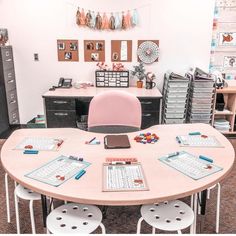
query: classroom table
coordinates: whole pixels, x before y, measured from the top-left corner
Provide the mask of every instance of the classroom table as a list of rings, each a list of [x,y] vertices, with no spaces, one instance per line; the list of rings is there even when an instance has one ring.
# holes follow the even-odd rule
[[[25,129],[16,130],[6,141],[3,146],[1,152],[1,159],[3,167],[8,175],[18,183],[35,191],[43,195],[49,196],[58,199],[86,204],[113,206],[122,206],[148,204],[177,199],[195,194],[210,187],[224,179],[229,173],[232,168],[235,156],[234,149],[229,141],[219,132],[208,124],[176,124],[174,125],[157,125],[144,130],[128,134],[131,145],[130,149],[105,149],[103,142],[105,134],[94,133],[72,128]],[[132,157],[137,158],[142,165],[149,189],[148,191],[118,192],[102,192],[102,167],[107,157]],[[87,169],[86,174],[78,180],[72,178],[58,187],[54,187],[26,177],[24,175],[61,155],[82,155],[85,161],[92,163]],[[213,159],[215,164],[223,168],[223,170],[206,177],[199,180],[195,180],[164,164],[157,159],[169,153],[183,150],[195,155],[204,155]],[[62,138],[65,140],[58,151],[41,151],[36,155],[29,155],[23,154],[23,151],[13,149],[26,137],[47,137]],[[209,136],[213,134],[224,147],[211,148],[201,147],[181,147],[176,140],[176,135],[186,135],[190,132],[194,132],[197,131]],[[146,144],[138,143],[133,139],[136,135],[147,132],[156,133],[160,138],[158,142],[154,144]],[[94,137],[101,141],[101,145],[90,145],[84,143]]]

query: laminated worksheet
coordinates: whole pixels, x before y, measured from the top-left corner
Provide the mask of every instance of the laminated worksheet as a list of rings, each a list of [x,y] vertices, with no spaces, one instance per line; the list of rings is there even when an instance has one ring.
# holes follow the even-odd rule
[[[24,138],[15,148],[15,149],[24,150],[32,150],[30,149],[41,151],[56,151],[61,146],[64,141],[64,140],[59,138],[33,137],[26,137],[28,138]]]
[[[103,164],[103,191],[141,191],[148,190],[148,188],[144,174],[140,163],[122,164],[113,164],[105,163],[107,164]]]
[[[82,159],[71,156],[67,157],[68,156],[59,156],[59,157],[51,161],[40,167],[25,175],[25,176],[38,181],[57,187],[68,180],[72,177],[79,173],[80,171],[85,169],[86,168],[91,164],[82,160]]]
[[[205,160],[200,159],[197,157],[191,154],[184,151],[180,152],[178,152],[166,155],[166,156],[159,158],[160,161],[171,167],[188,176],[195,180],[197,180],[205,177],[215,173],[222,170],[223,168],[217,166]]]
[[[180,146],[189,147],[214,147],[218,148],[219,147],[223,147],[219,141],[213,136],[197,135],[180,135],[176,137],[176,140],[179,142]]]

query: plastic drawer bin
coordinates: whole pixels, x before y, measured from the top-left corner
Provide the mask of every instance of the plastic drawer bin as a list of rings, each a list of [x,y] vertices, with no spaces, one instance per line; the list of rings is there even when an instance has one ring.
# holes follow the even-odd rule
[[[37,123],[35,122],[36,118],[37,117],[34,118],[28,122],[27,123],[27,128],[45,128],[45,126],[46,128],[45,123]]]

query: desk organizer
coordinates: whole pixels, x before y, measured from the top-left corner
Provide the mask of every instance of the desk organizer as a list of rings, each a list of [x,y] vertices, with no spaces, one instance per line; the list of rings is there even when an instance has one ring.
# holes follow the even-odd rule
[[[95,73],[96,87],[127,87],[125,88],[129,87],[129,71],[102,71],[96,70]]]

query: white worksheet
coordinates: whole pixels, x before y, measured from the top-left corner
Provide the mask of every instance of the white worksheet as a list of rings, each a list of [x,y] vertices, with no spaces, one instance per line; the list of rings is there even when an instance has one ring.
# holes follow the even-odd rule
[[[120,58],[121,61],[127,61],[128,57],[128,50],[127,41],[121,41],[121,45]]]

